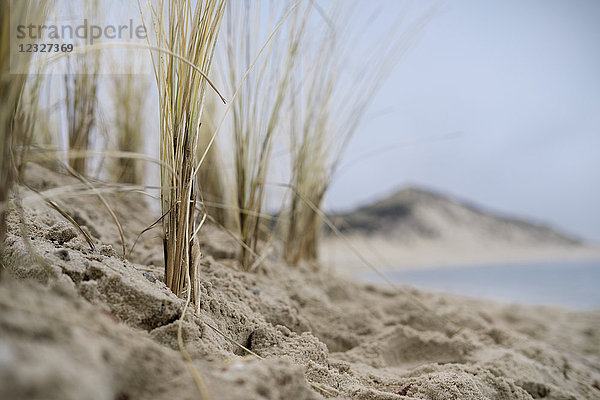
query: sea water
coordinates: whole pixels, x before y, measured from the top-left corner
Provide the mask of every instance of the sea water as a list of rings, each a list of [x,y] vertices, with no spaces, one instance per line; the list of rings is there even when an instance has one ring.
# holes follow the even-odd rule
[[[595,260],[577,260],[513,263],[467,266],[450,266],[435,268],[383,272],[388,278],[399,285],[408,285],[424,289],[458,294],[517,304],[553,305],[585,310],[600,309],[600,259]],[[382,281],[374,274],[370,273],[362,276],[363,280],[374,282]]]

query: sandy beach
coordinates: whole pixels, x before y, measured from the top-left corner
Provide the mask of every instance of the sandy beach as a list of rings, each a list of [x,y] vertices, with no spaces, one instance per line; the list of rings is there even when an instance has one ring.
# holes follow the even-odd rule
[[[600,157],[600,83],[598,50],[600,1],[426,1],[95,0],[0,0],[0,400],[600,400]]]
[[[362,235],[349,235],[342,239],[333,236],[324,241],[322,258],[326,265],[341,274],[355,275],[359,273],[369,271],[369,267],[359,255],[367,255],[368,262],[380,270],[405,270],[462,266],[475,266],[498,263],[542,261],[600,259],[600,247],[592,244],[583,244],[575,246],[548,246],[525,242],[516,244],[498,243],[480,238],[479,243],[466,240],[442,241],[420,240],[408,244],[396,242],[379,237],[370,237]]]
[[[185,301],[172,294],[162,282],[162,247],[157,232],[145,233],[128,259],[121,259],[118,234],[107,213],[93,196],[60,201],[94,241],[95,251],[69,223],[25,187],[20,188],[24,213],[13,210],[9,216],[8,259],[0,284],[0,399],[199,399],[198,378],[206,387],[211,399],[499,399],[600,399],[600,311],[576,312],[558,308],[510,306],[411,289],[360,284],[340,275],[324,263],[320,270],[303,266],[293,268],[281,262],[274,251],[253,273],[241,272],[232,258],[226,235],[209,226],[202,232],[201,301],[197,312],[190,308],[181,319]],[[110,201],[123,224],[129,248],[139,232],[156,218],[135,194],[112,195]],[[72,183],[66,178],[33,165],[29,185],[39,189]],[[178,346],[178,330],[183,344]]]

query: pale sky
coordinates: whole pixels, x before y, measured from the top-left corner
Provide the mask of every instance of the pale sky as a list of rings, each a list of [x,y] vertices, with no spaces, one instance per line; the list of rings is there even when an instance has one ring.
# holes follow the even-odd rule
[[[405,185],[420,185],[440,190],[500,212],[545,222],[587,239],[600,242],[600,25],[600,0],[451,0],[441,3],[440,10],[418,42],[388,80],[375,99],[368,119],[361,125],[344,158],[348,162],[373,151],[378,154],[340,169],[326,203],[329,210],[344,210],[366,203]],[[395,10],[401,2],[400,1],[363,2],[360,7],[371,8],[375,2],[382,9]],[[461,133],[445,140],[431,141],[432,137],[457,132]],[[424,7],[424,2],[415,2],[416,7]]]

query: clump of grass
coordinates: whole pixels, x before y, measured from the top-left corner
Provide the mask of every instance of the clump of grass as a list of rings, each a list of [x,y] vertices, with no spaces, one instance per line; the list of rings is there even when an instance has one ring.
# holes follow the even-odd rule
[[[194,178],[197,169],[198,137],[207,85],[207,76],[213,60],[214,49],[225,7],[225,1],[215,0],[192,2],[188,0],[157,0],[155,8],[151,5],[156,47],[161,49],[160,53],[152,55],[159,96],[160,120],[160,158],[164,164],[161,168],[161,203],[163,215],[162,221],[164,237],[165,271],[165,284],[178,296],[182,297],[185,288],[187,299],[198,305],[198,286],[197,265],[200,254],[195,236],[197,231],[195,211],[198,193]]]
[[[143,139],[145,115],[144,102],[147,96],[148,84],[144,77],[133,75],[133,67],[130,66],[129,74],[112,77],[111,95],[114,109],[113,128],[116,133],[116,146],[119,151],[138,153],[143,152]],[[143,181],[143,172],[142,165],[133,158],[122,157],[115,159],[110,168],[111,180],[118,183],[141,185]]]
[[[32,55],[25,53],[19,54],[15,61],[16,65],[12,65],[15,71],[21,74],[11,74],[11,51],[10,40],[11,36],[10,27],[11,18],[14,22],[25,22],[44,21],[48,11],[49,2],[44,0],[27,0],[11,2],[10,0],[0,0],[0,99],[1,103],[0,114],[0,250],[2,249],[6,230],[6,209],[10,191],[17,176],[18,163],[14,151],[16,129],[22,127],[23,120],[19,121],[18,117],[27,75],[23,73],[28,70]]]
[[[223,159],[218,145],[214,141],[206,154],[204,154],[210,143],[217,126],[216,122],[217,110],[217,99],[213,96],[207,96],[205,103],[205,108],[202,117],[199,134],[198,152],[197,157],[199,162],[202,160],[197,176],[197,181],[204,209],[214,222],[224,227],[230,225],[230,214],[226,208],[226,186],[224,180],[225,176],[222,172],[223,166]]]
[[[13,159],[16,168],[16,172],[19,180],[22,180],[27,160],[27,156],[35,140],[35,132],[44,129],[39,122],[39,118],[45,116],[40,103],[41,92],[45,81],[42,68],[36,70],[25,79],[20,100],[17,107],[13,122],[13,134],[14,138]]]
[[[256,65],[255,70],[251,71],[240,95],[234,101],[232,108],[232,147],[235,189],[232,196],[233,202],[232,208],[237,210],[234,219],[234,228],[241,243],[238,259],[243,269],[249,269],[255,262],[262,230],[266,227],[261,216],[265,207],[266,181],[271,165],[271,156],[276,136],[281,129],[281,115],[289,99],[291,78],[299,55],[299,49],[305,34],[311,8],[309,4],[306,8],[298,9],[281,34],[276,38],[270,46],[265,59]],[[233,90],[241,80],[242,76],[251,66],[250,54],[255,54],[257,45],[260,41],[261,14],[264,14],[259,3],[244,0],[242,9],[228,9],[227,18],[227,50],[224,69],[227,73],[225,79],[227,85]]]
[[[350,47],[361,41],[360,34],[354,35],[347,29],[354,29],[347,20],[326,17],[328,22],[322,43],[308,57],[318,68],[312,67],[299,71],[298,81],[303,85],[291,110],[292,159],[290,184],[293,194],[287,212],[284,246],[284,258],[293,265],[304,259],[315,266],[318,260],[318,244],[322,229],[322,209],[325,196],[347,144],[358,128],[368,107],[376,93],[431,17],[431,11],[415,21],[403,32],[392,29],[376,42],[371,44],[372,51],[369,55],[361,54],[361,60],[352,60],[349,56],[355,49]],[[337,8],[344,2],[338,2],[328,15],[335,16],[345,16],[343,11]],[[348,75],[343,72],[349,63],[358,63],[350,69],[359,73]]]
[[[68,147],[71,152],[79,154],[90,149],[91,141],[91,134],[95,123],[97,103],[99,60],[97,56],[84,55],[77,55],[75,60],[69,60],[67,72],[64,77],[65,105],[68,136]],[[79,174],[85,175],[87,168],[87,156],[69,156],[69,166]]]
[[[20,89],[18,84],[16,84],[10,75],[10,17],[9,0],[0,0],[0,16],[1,20],[0,35],[0,98],[2,102],[2,107],[0,110],[0,147],[1,156],[0,163],[0,203],[2,208],[0,212],[0,250],[2,245],[6,228],[5,224],[6,212],[6,203],[8,199],[9,192],[13,182],[13,170],[11,165],[12,127],[13,116],[16,110]]]

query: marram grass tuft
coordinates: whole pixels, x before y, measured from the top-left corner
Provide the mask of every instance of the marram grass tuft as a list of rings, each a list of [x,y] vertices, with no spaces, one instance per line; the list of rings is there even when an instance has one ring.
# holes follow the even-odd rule
[[[75,153],[91,150],[93,128],[96,124],[98,100],[100,61],[99,53],[95,52],[86,53],[69,55],[67,61],[67,70],[64,76],[65,108],[66,113],[68,146],[70,154],[68,161],[69,165],[76,173],[86,176],[88,156],[71,156]],[[86,12],[92,15],[98,13],[99,5],[98,0],[92,0],[84,5]],[[90,45],[88,38],[81,45]]]
[[[275,144],[283,133],[282,117],[285,109],[289,105],[293,72],[301,55],[299,51],[307,33],[307,26],[312,8],[311,4],[307,2],[305,7],[298,7],[269,46],[266,58],[262,59],[248,75],[248,79],[242,87],[240,96],[233,100],[231,122],[234,192],[231,196],[233,201],[232,208],[236,210],[234,221],[234,229],[241,245],[239,249],[238,258],[243,269],[248,270],[257,264],[260,239],[265,237],[264,231],[268,230],[269,226],[261,216],[264,212],[267,194],[266,187],[268,175],[272,169],[271,158]],[[228,9],[227,18],[227,51],[222,70],[226,84],[233,90],[251,66],[251,59],[247,54],[255,54],[260,41],[260,33],[257,27],[264,25],[260,15],[266,14],[261,3],[246,0],[241,3],[242,7]],[[285,13],[285,6],[281,12]]]
[[[158,85],[160,116],[160,159],[165,164],[161,169],[161,202],[163,217],[165,268],[165,284],[178,296],[185,296],[197,306],[199,297],[197,269],[201,254],[195,237],[198,228],[196,210],[198,191],[194,180],[198,166],[198,138],[205,97],[216,93],[207,93],[208,75],[213,60],[214,50],[226,3],[222,0],[193,1],[185,0],[158,0],[150,5],[156,45],[161,51],[152,53],[155,76]]]
[[[370,53],[360,55],[360,59],[352,60],[350,55],[356,51],[353,46],[361,40],[360,33],[355,37],[350,33],[357,30],[347,22],[344,1],[332,3],[327,19],[329,23],[317,46],[303,53],[304,58],[313,61],[308,68],[299,71],[295,78],[301,88],[295,97],[290,119],[291,155],[291,177],[289,185],[292,192],[291,201],[285,214],[284,245],[284,258],[290,263],[295,265],[304,260],[314,265],[318,262],[318,245],[323,223],[322,214],[324,199],[347,145],[359,126],[371,102],[385,80],[401,60],[433,15],[434,9],[411,22],[404,31],[400,31],[401,25],[392,27],[376,41],[369,44]],[[344,74],[349,64],[355,64],[351,70],[360,71],[355,75]]]
[[[18,165],[15,159],[14,148],[15,126],[20,124],[16,120],[25,85],[27,75],[21,74],[11,74],[10,20],[35,23],[44,21],[48,13],[50,2],[45,0],[24,0],[18,1],[0,0],[0,100],[1,104],[0,113],[0,252],[3,244],[6,228],[6,209],[10,191],[16,177]],[[24,53],[17,58],[18,65],[11,66],[18,71],[27,71],[31,60],[30,54]]]
[[[144,76],[137,76],[132,73],[133,68],[130,64],[129,74],[115,76],[112,80],[111,92],[113,103],[113,126],[116,136],[116,150],[134,153],[141,153],[143,149],[145,110],[144,111],[145,100],[148,94],[148,83]],[[139,161],[132,158],[123,157],[115,159],[111,164],[110,169],[111,180],[120,183],[138,185],[143,185],[143,167]]]

